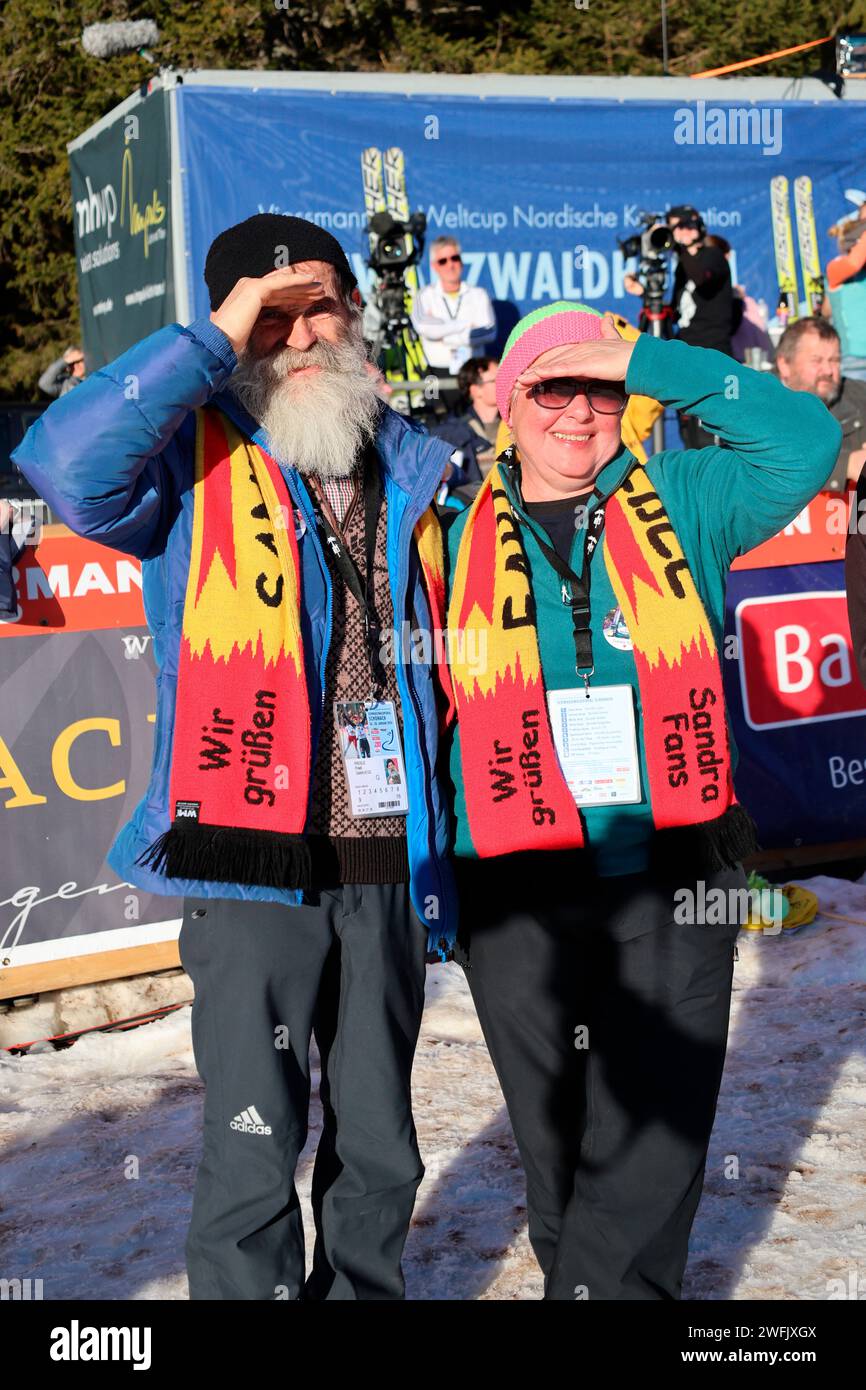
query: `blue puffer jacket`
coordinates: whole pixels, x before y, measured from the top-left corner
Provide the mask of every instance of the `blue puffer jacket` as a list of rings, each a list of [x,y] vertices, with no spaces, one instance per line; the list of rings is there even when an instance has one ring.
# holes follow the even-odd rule
[[[109,850],[108,861],[121,879],[155,893],[300,903],[299,890],[164,877],[134,861],[170,824],[169,777],[182,616],[190,559],[193,503],[195,408],[212,401],[249,437],[270,451],[267,437],[223,388],[237,362],[229,339],[206,318],[184,328],[175,324],[154,333],[50,406],[29,431],[13,457],[31,484],[72,531],[141,559],[144,607],[158,668],[156,728],[152,769],[147,792]],[[401,699],[410,808],[407,829],[413,906],[428,927],[430,949],[441,955],[456,935],[456,899],[448,858],[448,814],[436,775],[438,722],[432,671],[404,636],[397,615],[429,631],[430,617],[411,533],[434,495],[452,447],[385,407],[377,435],[387,506],[387,548],[395,621],[396,676]],[[296,526],[302,569],[302,623],[311,714],[313,758],[322,723],[324,674],[331,627],[331,584],[307,491],[296,469],[282,468],[299,519]]]

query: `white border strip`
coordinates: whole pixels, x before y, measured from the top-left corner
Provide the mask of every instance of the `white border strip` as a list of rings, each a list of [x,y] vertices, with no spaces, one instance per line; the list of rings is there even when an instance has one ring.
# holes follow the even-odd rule
[[[560,100],[694,102],[700,99],[727,104],[780,101],[835,105],[866,101],[866,80],[843,81],[841,96],[825,83],[815,78],[734,77],[710,79],[659,77],[583,77],[504,74],[368,73],[207,70],[192,71],[165,69],[150,79],[151,91],[160,86],[170,91],[179,81],[188,86],[251,88],[255,90],[289,89],[331,92],[367,92],[395,96],[457,96],[482,100],[486,98]],[[138,90],[67,144],[67,151],[81,146],[142,100]]]
[[[140,87],[136,88],[132,94],[108,112],[79,135],[65,145],[68,152],[80,148],[94,138],[104,130],[112,126],[119,118],[139,105],[154,91],[160,89],[166,85],[161,78],[154,76],[151,80],[150,88],[143,98]]]
[[[248,87],[259,90],[290,88],[331,92],[362,91],[393,95],[458,95],[473,98],[483,97],[622,101],[694,102],[700,99],[727,103],[762,101],[792,101],[839,104],[840,100],[866,101],[866,82],[858,80],[845,81],[841,98],[825,83],[815,78],[735,77],[696,80],[688,77],[568,76],[512,74],[470,74],[351,72],[285,72],[250,70],[199,70],[175,74],[189,86]]]
[[[64,960],[112,950],[143,946],[177,939],[182,923],[182,917],[162,922],[95,932],[81,935],[53,939],[48,941],[16,946],[3,954],[9,961],[8,969],[26,965]]]
[[[169,161],[171,185],[171,212],[172,266],[175,314],[176,321],[182,325],[188,325],[191,315],[190,311],[189,260],[187,248],[187,235],[184,192],[186,172],[181,163],[182,158],[178,124],[178,87],[174,84],[168,91],[169,112]]]

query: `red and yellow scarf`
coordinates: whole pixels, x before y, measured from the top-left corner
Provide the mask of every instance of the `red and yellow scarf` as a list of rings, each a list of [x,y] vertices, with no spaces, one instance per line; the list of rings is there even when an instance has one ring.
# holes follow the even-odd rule
[[[301,626],[302,580],[292,501],[279,465],[212,406],[197,411],[191,555],[182,622],[169,779],[170,826],[137,860],[168,877],[293,888],[310,887],[310,858],[304,835],[311,776],[311,723]],[[432,610],[441,613],[445,593],[437,534],[423,517],[415,532]]]
[[[519,531],[498,462],[488,475],[471,508],[457,553],[448,619],[453,697],[459,722],[463,788],[473,849],[482,858],[522,851],[583,847],[586,841],[581,817],[559,766],[548,716],[535,607]],[[644,469],[638,465],[606,503],[604,555],[607,571],[633,643],[642,711],[639,733],[645,752],[653,819],[657,830],[717,820],[735,803],[721,670],[712,630],[671,522]],[[478,655],[487,652],[480,672]]]

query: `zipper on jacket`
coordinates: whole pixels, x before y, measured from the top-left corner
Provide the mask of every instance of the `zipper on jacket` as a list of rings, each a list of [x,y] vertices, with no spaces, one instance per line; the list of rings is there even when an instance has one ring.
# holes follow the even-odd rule
[[[418,732],[418,742],[426,775],[424,779],[425,799],[427,807],[428,830],[428,849],[430,853],[430,864],[435,866],[440,911],[444,908],[446,897],[444,883],[435,842],[436,826],[432,795],[432,777],[436,775],[436,769],[430,769],[418,697],[415,686],[410,640],[410,655],[405,676],[407,689],[411,698]],[[397,583],[398,595],[393,596],[395,614],[405,615],[408,595],[409,556],[414,528],[425,508],[418,509],[415,492],[410,497],[403,515],[398,532],[398,568]],[[404,532],[409,529],[409,544],[405,545]],[[427,604],[432,626],[432,613],[428,596]],[[428,945],[431,934],[429,923],[425,923],[428,933]],[[431,667],[431,683],[435,679]],[[399,595],[399,609],[395,601]]]

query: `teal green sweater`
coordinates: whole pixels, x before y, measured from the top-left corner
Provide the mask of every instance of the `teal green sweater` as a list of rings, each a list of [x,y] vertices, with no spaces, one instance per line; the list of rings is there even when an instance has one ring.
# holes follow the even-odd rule
[[[790,522],[824,484],[837,461],[842,429],[817,397],[788,389],[771,374],[754,371],[715,351],[643,335],[635,343],[626,380],[626,389],[699,416],[706,428],[724,440],[727,447],[687,451],[666,450],[650,459],[645,470],[667,510],[711,624],[722,662],[726,575],[732,560],[772,536]],[[573,688],[575,681],[571,613],[561,599],[560,581],[535,541],[538,531],[521,506],[521,498],[508,489],[521,525],[537,609],[542,667],[547,690]],[[645,758],[640,737],[642,801],[630,804],[582,810],[592,866],[602,876],[641,872],[647,868],[653,828]],[[602,622],[618,606],[603,558],[604,539],[591,560],[591,626],[593,638],[594,685],[631,683],[641,730],[641,703],[633,653],[613,645],[602,635]],[[473,855],[462,785],[459,722],[449,752],[458,855]],[[595,488],[605,499],[618,488],[633,463],[632,454],[623,447],[595,479]],[[468,512],[454,520],[447,535],[449,587]],[[584,532],[576,529],[570,564],[581,572]]]

